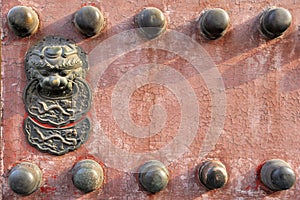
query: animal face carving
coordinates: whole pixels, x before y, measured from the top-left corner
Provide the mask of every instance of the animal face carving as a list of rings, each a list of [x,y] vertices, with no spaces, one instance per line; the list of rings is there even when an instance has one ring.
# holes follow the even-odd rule
[[[27,78],[29,81],[24,91],[23,99],[26,111],[29,115],[24,122],[24,132],[29,143],[41,151],[56,155],[61,155],[77,149],[87,140],[91,128],[91,124],[89,118],[85,116],[90,108],[92,95],[89,87],[84,79],[88,66],[86,55],[84,51],[78,46],[66,39],[55,36],[48,36],[31,47],[26,54],[25,61],[25,69]]]
[[[69,41],[62,38],[57,37],[53,36],[49,36],[30,48],[26,55],[25,62],[25,68],[27,75],[27,80],[37,79],[39,82],[39,86],[44,90],[48,91],[61,92],[65,93],[72,90],[73,82],[76,77],[84,77],[88,67],[86,56],[82,49]]]

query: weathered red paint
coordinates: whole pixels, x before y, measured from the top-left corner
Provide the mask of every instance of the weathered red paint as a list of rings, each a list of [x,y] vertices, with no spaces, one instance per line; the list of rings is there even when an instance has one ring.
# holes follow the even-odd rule
[[[45,185],[40,188],[41,192],[41,193],[45,193],[48,194],[56,191],[58,189],[55,187],[50,187]]]
[[[296,0],[279,1],[235,0],[194,1],[190,0],[178,1],[162,1],[152,0],[135,1],[125,0],[103,1],[71,1],[67,0],[58,2],[54,0],[1,0],[2,27],[1,68],[2,81],[1,88],[2,115],[1,132],[1,163],[0,167],[2,199],[176,199],[300,199],[300,160],[299,156],[300,102],[300,3]],[[22,99],[23,90],[27,82],[24,70],[24,57],[28,48],[43,37],[49,35],[59,35],[73,40],[89,54],[99,43],[123,31],[134,28],[134,17],[142,8],[152,6],[161,9],[167,18],[168,28],[185,34],[195,39],[210,55],[221,74],[225,87],[227,102],[225,122],[223,132],[216,145],[206,157],[197,157],[211,120],[211,97],[203,79],[187,61],[171,53],[162,50],[148,49],[135,50],[119,57],[111,63],[108,69],[99,80],[91,80],[91,74],[87,74],[88,83],[98,82],[97,94],[93,99],[94,106],[92,110],[100,119],[105,133],[112,143],[125,151],[136,153],[153,151],[166,145],[175,137],[180,121],[180,104],[173,93],[166,88],[150,84],[136,90],[130,100],[130,113],[134,122],[140,125],[148,125],[151,120],[148,112],[152,105],[158,102],[165,105],[168,115],[166,125],[160,133],[149,138],[135,138],[125,133],[119,128],[111,115],[111,94],[117,81],[130,70],[142,64],[154,62],[170,66],[182,74],[193,88],[198,99],[200,117],[197,135],[185,154],[168,166],[170,173],[170,182],[166,189],[155,195],[149,195],[140,188],[134,173],[124,172],[106,165],[102,157],[90,151],[99,148],[93,142],[99,137],[99,133],[93,130],[88,141],[76,151],[57,157],[40,152],[28,144],[22,129],[25,111]],[[291,165],[297,176],[296,184],[289,190],[271,194],[262,188],[257,177],[257,172],[264,161],[273,158],[283,159]],[[18,163],[25,160],[37,164],[43,172],[43,186],[29,197],[21,197],[13,193],[9,188],[7,181],[9,170]],[[195,21],[203,9],[216,7],[224,8],[230,16],[231,24],[227,34],[219,40],[210,41],[196,35]],[[280,6],[289,10],[293,17],[292,25],[280,39],[268,40],[262,37],[257,30],[259,14],[269,6]],[[82,193],[73,186],[71,171],[76,162],[88,158],[95,160],[103,166],[105,175],[103,186],[99,190],[86,194]],[[18,5],[30,6],[38,13],[41,24],[37,33],[29,38],[18,38],[8,28],[5,17],[9,9]],[[107,20],[107,25],[103,33],[94,38],[87,38],[79,33],[72,24],[73,14],[84,5],[93,5],[101,10]],[[199,165],[207,159],[220,159],[227,167],[229,178],[228,183],[223,189],[208,191],[199,185],[195,173]],[[101,83],[108,83],[104,87]],[[110,155],[112,159],[117,155]]]

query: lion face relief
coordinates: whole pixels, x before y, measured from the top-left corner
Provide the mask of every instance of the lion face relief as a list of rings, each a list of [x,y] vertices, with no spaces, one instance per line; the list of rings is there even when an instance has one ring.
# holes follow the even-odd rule
[[[59,92],[60,91],[71,91],[75,77],[84,77],[87,69],[88,68],[86,56],[82,49],[74,44],[65,39],[52,36],[45,38],[41,41],[35,45],[30,48],[26,55],[25,66],[28,81],[29,80],[37,79],[39,81],[39,85],[43,90]]]
[[[88,68],[87,57],[84,51],[78,46],[66,39],[56,36],[48,36],[35,44],[27,51],[25,58],[25,70],[28,81],[29,81],[24,89],[23,98],[25,109],[28,115],[24,121],[24,132],[29,143],[41,151],[56,155],[61,155],[77,149],[86,141],[91,130],[91,124],[89,119],[86,115],[90,108],[92,97],[91,91],[87,83],[84,78]]]

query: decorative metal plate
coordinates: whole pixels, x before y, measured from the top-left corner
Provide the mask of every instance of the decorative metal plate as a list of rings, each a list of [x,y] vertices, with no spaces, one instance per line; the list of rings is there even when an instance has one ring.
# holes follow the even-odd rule
[[[87,140],[91,127],[90,121],[86,118],[81,121],[78,121],[90,110],[91,98],[91,91],[84,79],[88,66],[86,54],[81,48],[74,43],[61,37],[53,36],[48,36],[43,39],[28,49],[25,58],[25,70],[27,78],[30,81],[24,90],[23,100],[25,104],[25,108],[30,117],[27,117],[24,124],[24,130],[27,136],[29,143],[41,151],[56,155],[62,155],[68,152],[76,149]]]
[[[86,118],[72,126],[64,128],[55,128],[43,127],[36,123],[30,117],[26,117],[24,124],[24,130],[26,134],[28,142],[33,146],[44,152],[56,155],[62,155],[74,150],[80,147],[88,138],[91,128],[90,119]]]
[[[32,80],[25,89],[24,94],[24,101],[26,110],[30,116],[38,120],[43,123],[45,123],[59,127],[70,123],[79,120],[83,115],[87,113],[90,107],[91,99],[91,93],[89,87],[83,79],[76,78],[73,84],[73,88],[70,94],[62,96],[50,96],[50,97],[46,94],[44,94],[36,79]]]
[[[56,72],[59,76],[68,78],[68,80],[72,80],[78,77],[84,78],[87,70],[88,70],[88,64],[86,55],[82,48],[76,45],[69,40],[58,36],[47,36],[29,48],[26,54],[25,61],[25,67],[26,75],[28,80],[38,79],[42,85],[42,81]],[[69,70],[67,71],[72,73],[61,73],[65,70]]]

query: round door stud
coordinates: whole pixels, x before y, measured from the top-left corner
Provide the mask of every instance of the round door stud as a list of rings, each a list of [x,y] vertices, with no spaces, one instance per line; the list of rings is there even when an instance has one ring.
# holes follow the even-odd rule
[[[164,32],[166,28],[166,20],[164,15],[161,10],[158,9],[153,7],[148,7],[146,8],[145,8],[137,15],[135,20],[136,20],[137,27],[141,30],[140,31],[146,38],[151,39],[152,39],[158,36]]]
[[[38,166],[34,164],[27,162],[22,162],[14,167],[10,172],[9,174],[8,181],[10,187],[15,193],[26,196],[32,193],[38,189],[41,185],[42,179],[42,173]]]
[[[97,189],[102,186],[103,180],[103,170],[101,166],[96,162],[92,160],[88,159],[79,162],[72,168],[73,183],[77,188],[86,193],[93,191]]]
[[[223,36],[226,32],[229,26],[230,19],[226,11],[222,9],[218,8],[213,9],[205,10],[201,15],[198,22],[198,28],[199,28],[202,35],[207,38],[213,40],[217,39]]]
[[[200,167],[198,173],[198,177],[200,181],[206,188],[210,190],[214,189],[221,188],[226,185],[228,178],[227,172],[225,167],[221,162],[217,161],[207,161]]]
[[[153,160],[151,160],[142,165],[139,170],[138,179],[139,177],[139,182],[143,188],[147,191],[151,193],[156,193],[162,190],[167,186],[169,179],[169,173],[167,169],[164,164],[159,161]]]
[[[17,36],[21,37],[25,37],[29,36],[33,34],[37,31],[39,25],[39,21],[37,13],[31,8],[30,7],[22,6],[16,6],[12,8],[11,8],[8,13],[7,15],[7,19],[9,27]]]
[[[80,9],[80,10],[76,12],[74,19],[74,22],[75,26],[82,34],[88,36],[86,37],[90,37],[98,35],[103,29],[105,25],[105,19],[103,15],[99,10],[99,9],[93,6],[85,6]]]
[[[291,168],[289,164],[282,160],[278,159],[273,159],[265,162],[262,167],[260,172],[260,176],[259,176],[262,183],[268,188],[273,191],[275,191],[286,190],[290,188],[294,185],[296,178],[294,171]]]
[[[272,7],[274,8],[269,8],[268,10],[264,11],[260,18],[260,32],[266,37],[270,39],[272,39],[281,36],[289,27],[291,25],[292,17],[290,13],[287,9],[281,8],[280,7],[276,8]]]

